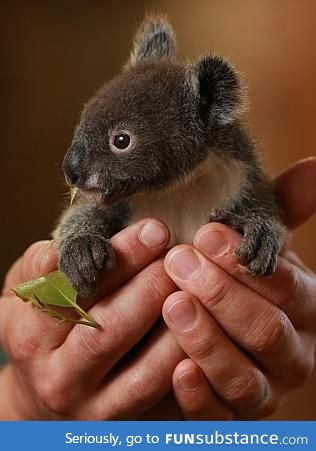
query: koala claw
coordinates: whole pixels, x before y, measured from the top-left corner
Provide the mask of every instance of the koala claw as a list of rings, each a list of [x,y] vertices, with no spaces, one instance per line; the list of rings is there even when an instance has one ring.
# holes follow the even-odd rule
[[[113,250],[110,242],[100,235],[86,235],[78,236],[74,239],[66,240],[60,249],[59,264],[59,269],[66,274],[72,284],[81,296],[85,297],[93,294],[95,290],[99,272],[104,269],[111,269],[114,265],[115,259]]]
[[[276,268],[279,245],[278,236],[274,229],[273,231],[274,224],[264,220],[256,216],[239,215],[226,210],[213,210],[210,215],[210,221],[220,222],[243,234],[243,237],[239,246],[234,252],[241,261],[242,265],[245,265],[247,272],[253,275],[261,275],[268,276],[274,273]]]
[[[250,239],[245,236],[242,241],[240,246],[235,250],[235,254],[241,259],[242,263],[246,265],[247,271],[252,275],[261,275],[268,276],[274,273],[276,267],[277,259],[277,255],[276,246],[271,246],[271,240],[266,240],[263,236],[259,243],[257,247],[253,247]],[[250,252],[250,248],[252,247]]]

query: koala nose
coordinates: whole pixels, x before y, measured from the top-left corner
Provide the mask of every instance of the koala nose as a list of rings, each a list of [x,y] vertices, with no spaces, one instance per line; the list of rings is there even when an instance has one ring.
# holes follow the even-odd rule
[[[79,144],[73,144],[68,150],[64,158],[63,165],[63,169],[67,183],[72,186],[75,185],[82,184],[85,178],[83,163],[84,158],[85,154],[85,148]]]

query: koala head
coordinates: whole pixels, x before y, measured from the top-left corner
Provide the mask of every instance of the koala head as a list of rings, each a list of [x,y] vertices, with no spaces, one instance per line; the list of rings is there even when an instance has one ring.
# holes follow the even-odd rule
[[[207,156],[212,128],[230,125],[238,118],[241,104],[241,92],[239,76],[228,62],[221,57],[210,55],[204,56],[194,63],[180,64],[174,61],[175,49],[175,38],[169,23],[159,17],[148,17],[136,35],[131,55],[121,74],[103,86],[86,105],[81,115],[81,119],[75,131],[72,144],[65,156],[63,166],[68,184],[78,187],[83,196],[94,197],[105,203],[112,203],[126,199],[135,194],[153,190],[161,190],[187,179]]]

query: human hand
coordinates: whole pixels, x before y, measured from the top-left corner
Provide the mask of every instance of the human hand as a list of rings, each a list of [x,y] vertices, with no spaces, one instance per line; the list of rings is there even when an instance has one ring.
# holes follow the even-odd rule
[[[279,258],[277,272],[271,278],[253,277],[241,270],[238,260],[232,255],[240,240],[240,235],[221,224],[212,223],[202,227],[196,234],[193,246],[182,245],[174,248],[166,255],[165,266],[167,272],[181,290],[170,295],[163,306],[164,319],[177,341],[189,358],[182,361],[178,364],[173,375],[173,385],[175,396],[187,419],[213,420],[234,419],[255,419],[264,417],[276,409],[280,399],[292,389],[302,384],[311,372],[314,364],[316,336],[316,275],[304,266],[293,252],[288,250]],[[316,210],[316,159],[309,159],[298,163],[276,179],[276,191],[285,212],[287,224],[292,229],[307,220]]]
[[[0,417],[20,419],[31,418],[85,418],[89,419],[104,418],[136,418],[146,411],[150,413],[150,407],[155,406],[152,410],[154,417],[164,418],[165,409],[172,410],[174,419],[181,415],[170,395],[159,401],[170,389],[170,379],[174,368],[184,355],[175,344],[173,336],[169,331],[159,328],[144,346],[140,354],[113,374],[106,368],[104,374],[106,374],[91,397],[94,380],[88,384],[90,375],[97,368],[102,372],[109,355],[113,357],[116,351],[122,348],[122,340],[116,348],[112,329],[109,335],[98,336],[99,349],[94,353],[94,332],[89,331],[87,337],[72,326],[68,325],[56,325],[55,321],[32,309],[28,305],[12,299],[2,299],[0,305],[0,336],[8,352],[13,358],[13,364],[0,373],[0,391],[2,390],[0,409]],[[92,306],[91,313],[98,319],[101,314],[104,321],[110,319],[112,326],[119,325],[118,334],[130,331],[123,331],[119,323],[120,307],[112,322],[111,316],[116,300],[115,289],[122,284],[132,289],[137,280],[135,296],[140,304],[141,311],[144,301],[142,280],[145,284],[154,282],[159,288],[157,293],[159,308],[161,307],[164,289],[160,292],[161,287],[174,291],[174,286],[165,280],[161,259],[152,266],[153,260],[163,252],[167,241],[155,249],[145,250],[139,245],[137,235],[144,222],[140,222],[138,229],[133,229],[135,234],[122,232],[113,238],[119,257],[119,264],[116,271],[105,277],[105,284],[103,288],[108,300],[101,301],[100,306]],[[11,270],[6,282],[7,289],[27,279],[33,278],[52,270],[56,264],[55,249],[51,245],[49,250],[42,244],[35,244]],[[185,400],[182,404],[184,415],[196,417],[196,412],[192,413]],[[81,351],[78,358],[74,358],[77,368],[72,377],[72,360],[77,349]],[[201,404],[200,397],[194,395],[193,411]],[[301,221],[307,217],[306,210],[301,208]],[[123,318],[135,314],[124,309]],[[65,353],[58,349],[68,342]],[[128,302],[124,303],[121,298],[120,306],[130,307]],[[204,412],[204,419],[209,413],[209,401],[208,408]],[[117,292],[125,293],[124,287]],[[41,264],[38,253],[42,253]],[[43,389],[42,376],[45,383]],[[110,307],[106,308],[108,302]]]
[[[57,259],[54,245],[47,242],[35,242],[13,266],[7,276],[0,304],[0,340],[11,362],[0,372],[0,418],[21,420],[32,419],[135,419],[157,403],[170,391],[172,374],[176,365],[184,356],[171,334],[157,327],[139,351],[123,364],[121,359],[149,331],[160,316],[163,301],[176,288],[163,269],[163,254],[168,243],[169,236],[166,227],[157,221],[142,220],[113,237],[112,241],[117,257],[117,266],[105,275],[99,302],[90,299],[81,304],[102,326],[101,330],[68,323],[58,324],[50,317],[16,298],[10,289],[19,283],[42,275],[55,269]],[[148,228],[149,223],[154,224],[155,229]]]

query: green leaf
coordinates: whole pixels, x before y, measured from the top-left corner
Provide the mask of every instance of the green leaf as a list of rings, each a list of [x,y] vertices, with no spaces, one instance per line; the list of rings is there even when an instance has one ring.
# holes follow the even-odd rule
[[[60,271],[55,271],[37,279],[25,282],[15,287],[12,291],[25,302],[31,301],[33,305],[55,318],[59,319],[63,322],[73,322],[86,325],[97,328],[101,326],[81,308],[77,303],[77,292],[72,286],[67,277]],[[76,320],[68,318],[53,307],[72,308],[79,315],[80,319]]]
[[[72,205],[78,193],[78,188],[74,187],[73,186],[70,190],[70,206]]]

